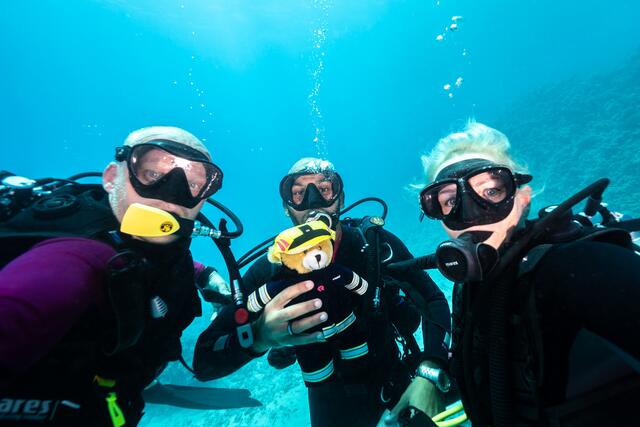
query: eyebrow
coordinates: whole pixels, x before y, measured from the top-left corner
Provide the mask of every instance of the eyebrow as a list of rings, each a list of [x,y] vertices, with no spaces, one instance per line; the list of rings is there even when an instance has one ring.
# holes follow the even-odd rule
[[[438,195],[445,193],[453,193],[457,192],[457,187],[452,187],[454,188],[443,188],[442,190],[438,191]]]
[[[312,184],[322,183],[326,182],[333,183],[332,179],[327,177],[324,178],[317,181],[310,181],[306,183],[299,183],[297,179],[292,183],[292,187],[297,186],[302,186],[306,187],[308,185],[314,183]]]
[[[473,185],[480,186],[481,186],[489,182],[500,182],[500,180],[498,178],[494,177],[489,177]]]

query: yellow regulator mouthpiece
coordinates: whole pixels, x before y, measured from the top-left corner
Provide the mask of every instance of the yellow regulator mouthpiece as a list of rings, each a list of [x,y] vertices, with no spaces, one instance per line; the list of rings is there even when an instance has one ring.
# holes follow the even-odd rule
[[[119,230],[127,234],[142,237],[158,237],[167,236],[175,233],[181,228],[175,217],[166,211],[139,203],[132,203],[125,213]]]

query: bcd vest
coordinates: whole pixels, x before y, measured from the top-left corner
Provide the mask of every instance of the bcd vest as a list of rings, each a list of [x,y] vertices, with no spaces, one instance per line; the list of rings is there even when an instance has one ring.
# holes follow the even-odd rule
[[[543,347],[536,306],[536,297],[532,282],[532,272],[554,244],[542,244],[531,249],[513,272],[516,279],[513,290],[508,318],[508,361],[506,366],[509,390],[513,400],[514,423],[518,426],[565,426],[610,425],[611,419],[620,413],[618,407],[640,393],[640,376],[626,365],[607,345],[603,340],[585,331],[579,333],[572,350],[570,363],[575,363],[589,353],[592,360],[606,360],[611,365],[615,365],[613,374],[607,382],[586,390],[572,384],[570,377],[565,403],[547,407],[540,397],[540,388],[544,374],[543,369]],[[489,331],[488,310],[480,310],[481,304],[477,303],[475,313],[471,308],[485,283],[457,283],[454,288],[453,303],[453,357],[451,368],[458,383],[465,409],[475,426],[494,426],[489,383],[494,377],[489,368]],[[572,241],[586,240],[604,242],[631,248],[629,233],[621,230],[593,228]],[[587,371],[591,366],[580,360],[579,372]],[[464,347],[463,342],[470,344],[469,348]],[[594,368],[602,369],[604,363]],[[470,328],[465,322],[473,322]]]
[[[105,266],[104,281],[96,284],[106,286],[107,301],[100,307],[90,307],[65,336],[45,357],[16,378],[9,378],[9,386],[0,396],[74,401],[90,408],[108,392],[116,392],[122,409],[139,416],[143,405],[140,393],[164,368],[169,361],[178,360],[181,355],[180,337],[182,332],[200,312],[200,302],[194,283],[194,270],[188,240],[166,245],[154,245],[117,234],[119,225],[110,208],[106,194],[99,186],[71,185],[57,190],[0,224],[0,268],[42,240],[59,237],[81,237],[99,240],[113,247],[117,255]],[[151,317],[151,301],[155,296],[162,300],[164,316]],[[96,378],[105,380],[96,385]]]

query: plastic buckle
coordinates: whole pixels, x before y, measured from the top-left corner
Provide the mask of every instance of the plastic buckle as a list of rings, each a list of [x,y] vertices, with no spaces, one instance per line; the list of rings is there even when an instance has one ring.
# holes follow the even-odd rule
[[[245,324],[239,325],[236,329],[239,343],[241,347],[246,348],[250,348],[253,343],[253,336],[250,322]]]

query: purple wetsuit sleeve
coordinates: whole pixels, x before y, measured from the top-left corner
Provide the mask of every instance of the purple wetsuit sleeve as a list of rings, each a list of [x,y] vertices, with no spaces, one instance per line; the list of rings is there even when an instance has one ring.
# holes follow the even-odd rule
[[[106,265],[108,261],[115,253],[114,249],[104,243],[82,238],[59,238],[45,241],[37,245],[5,266],[0,272],[0,383],[7,379],[6,374],[16,374],[25,370],[49,351],[70,329],[80,317],[91,305],[100,304],[104,297],[104,288]]]
[[[196,261],[193,262],[194,266],[194,273],[196,280],[202,272],[206,269],[206,266],[203,264]]]

